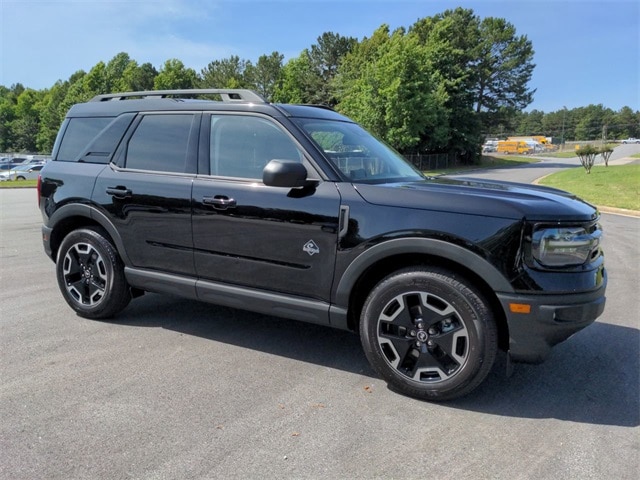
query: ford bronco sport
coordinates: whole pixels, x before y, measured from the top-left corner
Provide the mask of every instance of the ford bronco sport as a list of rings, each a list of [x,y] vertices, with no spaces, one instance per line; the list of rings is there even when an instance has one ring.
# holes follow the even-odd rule
[[[204,90],[136,92],[102,95],[70,109],[55,142],[52,160],[42,171],[38,194],[44,224],[42,228],[44,250],[56,264],[57,280],[64,299],[81,316],[94,319],[114,317],[134,298],[146,292],[160,292],[358,332],[369,363],[395,390],[421,399],[444,400],[465,395],[479,385],[491,369],[499,348],[513,361],[542,362],[551,347],[593,322],[604,311],[606,280],[597,209],[573,196],[555,189],[469,179],[426,178],[399,155],[348,118],[320,106],[271,104],[250,90]]]

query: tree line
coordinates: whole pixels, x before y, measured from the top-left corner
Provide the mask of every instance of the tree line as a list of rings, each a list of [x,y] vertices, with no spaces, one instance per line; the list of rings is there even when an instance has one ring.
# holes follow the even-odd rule
[[[361,40],[331,32],[322,33],[316,43],[285,63],[283,55],[278,52],[260,56],[256,62],[233,56],[212,61],[198,73],[178,59],[168,59],[158,70],[150,63],[139,64],[126,53],[119,53],[106,63],[100,60],[89,72],[79,70],[66,80],[60,80],[48,89],[36,90],[17,84],[10,87],[0,86],[0,151],[50,152],[61,122],[71,105],[91,99],[96,94],[131,91],[202,88],[250,88],[272,102],[325,104],[359,122],[403,153],[454,153],[464,161],[473,162],[479,154],[480,146],[487,135],[523,134],[562,135],[565,140],[593,138],[605,124],[611,137],[639,136],[640,113],[627,107],[616,113],[599,105],[547,113],[538,111],[522,112],[532,101],[534,93],[529,84],[534,67],[532,42],[524,35],[518,35],[513,25],[501,18],[479,18],[471,9],[458,8],[418,20],[411,27],[392,30],[386,25],[380,26],[372,35]]]
[[[640,111],[635,111],[626,106],[617,111],[607,108],[602,105],[587,105],[589,106],[570,109],[563,109],[548,113],[537,110],[533,110],[529,112],[520,112],[516,115],[506,125],[501,125],[502,131],[496,131],[492,132],[494,136],[525,135],[543,135],[553,137],[561,141],[580,141],[600,139],[607,140],[617,140],[631,137],[640,138]]]

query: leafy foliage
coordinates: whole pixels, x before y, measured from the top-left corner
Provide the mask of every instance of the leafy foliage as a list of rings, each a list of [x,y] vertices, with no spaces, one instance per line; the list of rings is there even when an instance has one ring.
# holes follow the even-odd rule
[[[531,135],[537,134],[572,139],[640,137],[640,113],[627,107],[616,113],[599,105],[548,113],[538,111],[522,112],[531,102],[534,92],[528,85],[533,71],[533,46],[526,36],[518,35],[513,25],[501,18],[480,18],[472,10],[459,7],[417,21],[407,29],[399,28],[392,32],[385,24],[361,41],[332,32],[322,33],[315,43],[284,63],[284,56],[278,52],[260,56],[255,63],[237,56],[213,60],[198,73],[177,59],[169,59],[158,70],[149,63],[140,65],[125,52],[119,53],[107,62],[100,61],[87,72],[79,70],[66,80],[60,80],[48,89],[36,91],[17,84],[10,87],[0,86],[0,151],[29,151],[50,152],[65,114],[73,104],[86,101],[98,94],[123,91],[142,91],[156,89],[221,88],[252,88],[270,101],[288,103],[311,103],[328,105],[360,122],[400,151],[407,154],[448,153],[474,164],[478,159],[484,136]]]
[[[336,96],[334,83],[340,64],[349,52],[354,49],[357,44],[357,40],[350,37],[343,37],[338,34],[327,32],[317,39],[318,43],[303,51],[300,56],[289,61],[283,68],[281,82],[274,95],[277,101],[285,103],[307,103],[334,106],[340,101]]]
[[[198,87],[198,79],[195,70],[185,67],[181,61],[177,59],[169,59],[165,63],[154,80],[154,89],[158,90],[177,89],[192,89]]]
[[[361,122],[367,128],[401,150],[417,149],[421,146],[422,136],[425,131],[438,132],[441,123],[438,117],[444,114],[443,101],[429,84],[430,78],[424,68],[427,63],[426,50],[416,35],[407,35],[404,29],[399,29],[389,35],[388,27],[384,26],[375,32],[371,39],[366,39],[349,55],[345,59],[338,84],[341,101],[338,105],[339,110]],[[437,142],[443,140],[434,137],[432,144],[437,147]]]
[[[605,167],[608,167],[608,163],[611,155],[613,153],[613,149],[610,146],[606,146],[601,148],[599,152],[604,161],[605,165]]]
[[[593,166],[595,162],[595,159],[599,152],[599,149],[590,144],[588,144],[576,150],[576,152],[582,165],[585,169],[589,175]]]
[[[505,136],[510,134],[521,135],[543,135],[569,141],[581,141],[599,139],[606,133],[606,139],[622,139],[630,137],[640,138],[640,112],[634,111],[627,105],[618,111],[606,108],[602,105],[589,105],[569,110],[567,109],[546,113],[535,110],[517,114],[513,123],[503,125]],[[492,132],[498,133],[496,128]]]

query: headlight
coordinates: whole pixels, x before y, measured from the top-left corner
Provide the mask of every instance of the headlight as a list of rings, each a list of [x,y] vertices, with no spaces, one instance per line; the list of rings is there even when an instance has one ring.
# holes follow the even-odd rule
[[[583,227],[553,228],[547,228],[535,231],[532,238],[532,255],[540,264],[550,267],[556,267],[580,265],[586,262],[600,243],[601,230],[595,226],[588,230]]]

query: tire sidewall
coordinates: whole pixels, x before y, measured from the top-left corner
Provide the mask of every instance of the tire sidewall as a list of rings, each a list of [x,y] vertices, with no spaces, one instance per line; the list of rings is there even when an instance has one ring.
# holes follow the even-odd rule
[[[124,280],[123,268],[120,260],[114,248],[109,241],[96,231],[91,229],[79,229],[68,234],[62,242],[58,251],[56,263],[56,275],[59,287],[65,300],[73,310],[83,317],[92,318],[103,318],[111,316],[122,308],[114,308],[119,303],[124,303],[119,299],[113,297],[123,294],[122,287]],[[103,298],[96,305],[88,306],[78,303],[68,292],[63,273],[63,260],[71,248],[80,243],[87,243],[99,253],[105,266],[107,279]],[[116,282],[121,288],[116,288]]]
[[[487,329],[493,326],[486,323],[491,314],[478,294],[447,271],[431,270],[413,270],[398,273],[386,278],[374,288],[364,304],[360,325],[360,333],[365,354],[374,368],[392,387],[410,395],[430,399],[445,399],[459,396],[458,392],[465,392],[475,388],[480,370],[485,362],[493,362],[495,355],[486,344]],[[378,343],[378,317],[387,304],[397,296],[411,292],[426,293],[434,295],[446,301],[456,310],[467,329],[469,341],[469,350],[467,359],[458,372],[451,377],[431,384],[414,380],[399,372],[388,363]],[[483,372],[481,381],[487,375]]]

